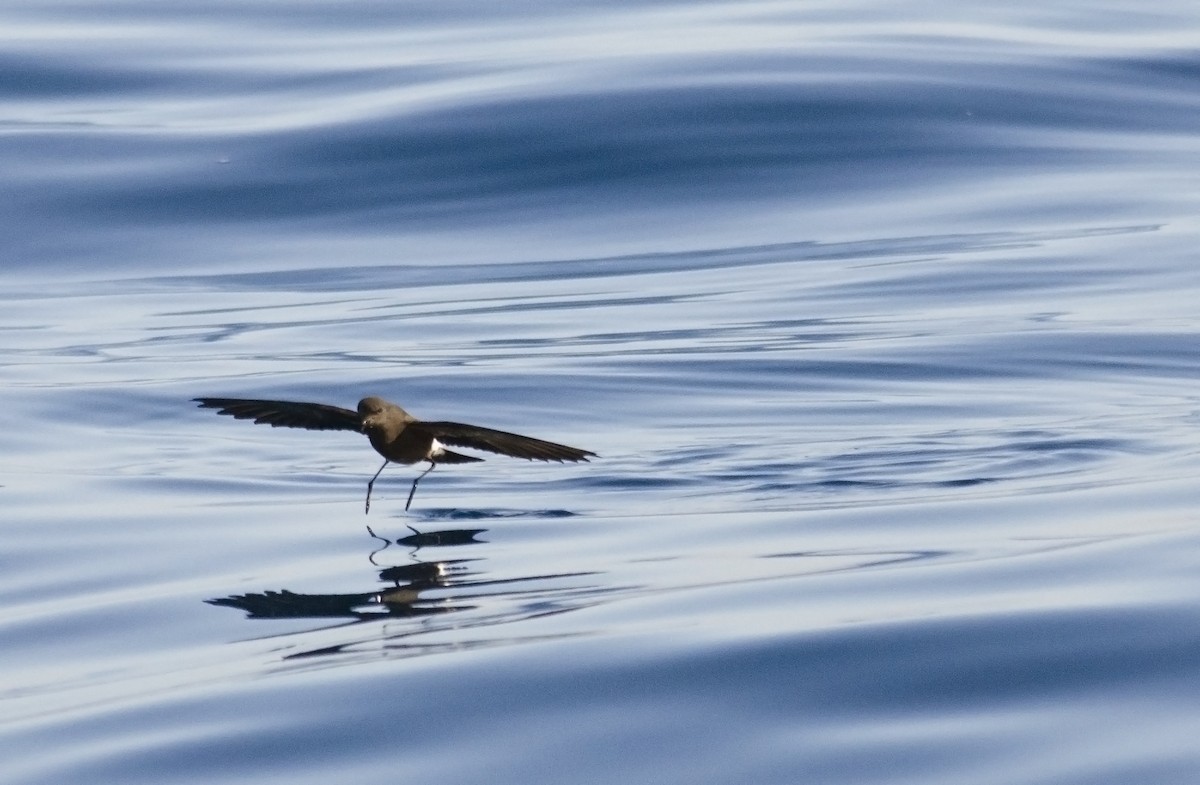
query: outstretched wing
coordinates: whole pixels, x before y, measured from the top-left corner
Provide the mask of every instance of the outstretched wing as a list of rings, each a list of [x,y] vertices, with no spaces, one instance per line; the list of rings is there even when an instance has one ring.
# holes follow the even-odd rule
[[[408,425],[408,428],[429,434],[443,444],[472,448],[524,459],[565,462],[588,461],[588,456],[595,457],[595,453],[589,451],[516,434],[461,423],[429,421],[419,421]]]
[[[238,419],[249,419],[257,423],[280,427],[299,428],[313,430],[347,430],[361,432],[361,418],[358,412],[329,405],[314,403],[226,398],[196,398],[201,408],[217,409],[219,414],[228,415]]]

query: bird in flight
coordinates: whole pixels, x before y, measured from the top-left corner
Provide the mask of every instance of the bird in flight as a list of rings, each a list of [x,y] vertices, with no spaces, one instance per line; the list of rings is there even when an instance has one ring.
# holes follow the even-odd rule
[[[368,483],[365,510],[369,513],[371,492],[375,481],[390,462],[409,465],[428,460],[430,466],[413,481],[404,510],[409,510],[418,482],[438,465],[477,462],[484,459],[451,451],[446,446],[466,447],[529,460],[565,462],[586,462],[597,455],[593,452],[503,431],[455,422],[418,420],[399,406],[379,397],[372,396],[360,400],[356,411],[318,403],[226,398],[195,398],[201,408],[217,409],[218,413],[273,426],[318,430],[348,430],[366,434],[372,446],[386,460]]]

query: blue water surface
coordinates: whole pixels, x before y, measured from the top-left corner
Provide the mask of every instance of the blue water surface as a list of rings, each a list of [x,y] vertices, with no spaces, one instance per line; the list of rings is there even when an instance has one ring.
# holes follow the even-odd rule
[[[1200,391],[1200,220],[1200,12],[1190,3],[670,3],[113,3],[17,2],[0,9],[6,44],[0,52],[0,374],[0,759],[8,783],[614,783],[1194,784],[1200,777]],[[365,484],[382,462],[359,434],[265,428],[195,408],[199,395],[313,401],[349,407],[366,394],[387,396],[421,418],[471,422],[594,450],[590,464],[540,464],[498,457],[432,472],[403,510],[417,467],[387,467],[363,515]]]

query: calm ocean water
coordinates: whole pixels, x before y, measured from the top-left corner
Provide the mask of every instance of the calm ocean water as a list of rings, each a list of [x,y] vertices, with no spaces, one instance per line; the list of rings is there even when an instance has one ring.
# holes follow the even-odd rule
[[[1,9],[0,439],[0,751],[6,783],[635,783],[1192,784],[1200,780],[1200,242],[1200,10],[1192,3],[635,3],[72,3],[15,1]],[[596,450],[593,464],[549,466],[499,458],[433,472],[403,512],[415,467],[388,467],[364,518],[363,492],[379,461],[360,435],[259,427],[194,408],[194,396],[266,397],[352,406],[365,394],[385,395],[423,418],[473,422]]]

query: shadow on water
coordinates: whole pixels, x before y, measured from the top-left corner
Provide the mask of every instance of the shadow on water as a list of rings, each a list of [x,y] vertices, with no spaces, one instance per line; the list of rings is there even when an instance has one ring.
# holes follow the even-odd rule
[[[430,532],[421,532],[414,529],[413,534],[396,540],[396,544],[415,548],[426,547],[466,545],[481,542],[475,538],[488,530],[484,529],[473,529],[449,530]],[[382,539],[386,542],[386,538],[380,538],[372,532],[372,536]]]
[[[432,521],[493,520],[511,518],[536,519],[552,519],[572,517],[578,514],[567,510],[540,510],[534,511],[516,510],[442,508],[434,508],[429,510],[411,511],[422,521]],[[396,544],[415,548],[426,547],[459,545],[477,543],[476,536],[487,531],[486,529],[455,529],[431,532],[422,532],[416,526],[406,525],[413,534],[395,540]],[[380,536],[368,524],[367,531],[371,536],[386,543],[390,542],[387,538]]]
[[[423,520],[473,520],[519,518],[528,519],[554,519],[576,517],[578,513],[563,509],[543,510],[522,510],[439,508],[413,510],[410,514],[416,515]]]

